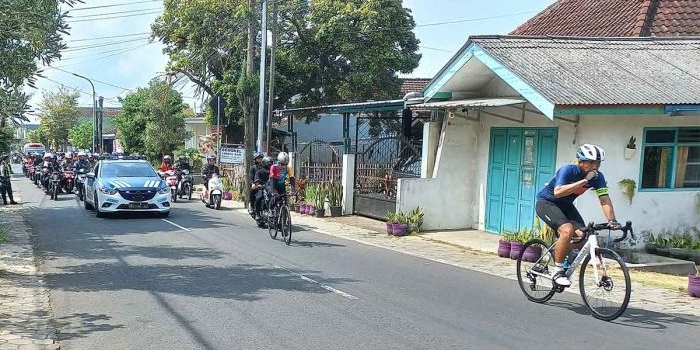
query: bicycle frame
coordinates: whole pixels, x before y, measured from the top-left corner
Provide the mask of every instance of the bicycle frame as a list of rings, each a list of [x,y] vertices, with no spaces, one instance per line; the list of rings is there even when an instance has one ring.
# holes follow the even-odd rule
[[[590,255],[590,260],[589,264],[593,267],[594,278],[597,284],[599,282],[598,273],[598,260],[595,255],[596,250],[597,252],[598,246],[597,235],[592,234],[588,236],[587,241],[577,255],[574,260],[568,268],[565,275],[569,278],[573,275],[576,269],[587,254]],[[605,271],[604,263],[601,258],[600,262],[602,265],[602,270]]]

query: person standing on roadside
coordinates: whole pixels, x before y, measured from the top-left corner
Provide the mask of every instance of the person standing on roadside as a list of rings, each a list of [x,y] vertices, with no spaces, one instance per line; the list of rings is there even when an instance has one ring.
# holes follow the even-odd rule
[[[2,196],[3,204],[8,205],[7,198],[8,196],[10,200],[9,204],[13,205],[18,204],[14,199],[13,194],[10,177],[13,173],[11,167],[9,155],[5,154],[1,156],[0,165],[0,195]]]

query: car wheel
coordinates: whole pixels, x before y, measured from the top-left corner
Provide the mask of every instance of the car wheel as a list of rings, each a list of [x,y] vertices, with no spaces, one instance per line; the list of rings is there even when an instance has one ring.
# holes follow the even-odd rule
[[[102,212],[101,213],[99,201],[97,194],[96,192],[94,195],[94,206],[95,214],[97,218],[102,218],[106,215]]]
[[[88,203],[88,202],[85,197],[83,201],[84,202],[84,206],[85,210],[93,210],[94,208],[92,204]]]

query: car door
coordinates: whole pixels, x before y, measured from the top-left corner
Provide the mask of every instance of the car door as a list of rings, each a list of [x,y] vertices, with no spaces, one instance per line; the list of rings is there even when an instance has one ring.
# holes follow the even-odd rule
[[[99,172],[100,165],[99,163],[94,167],[93,172],[94,175],[91,179],[90,177],[86,178],[85,187],[85,193],[86,199],[89,198],[89,202],[93,204],[94,206],[95,200],[94,196],[95,192],[95,185],[97,181]]]

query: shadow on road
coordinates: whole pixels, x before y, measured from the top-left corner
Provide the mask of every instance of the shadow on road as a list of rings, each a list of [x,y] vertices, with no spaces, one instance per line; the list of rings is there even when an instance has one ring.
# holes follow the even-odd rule
[[[112,325],[107,322],[112,318],[103,314],[96,315],[85,313],[73,313],[73,314],[53,319],[52,325],[56,328],[56,335],[59,341],[80,338],[85,338],[93,333],[100,332],[108,332],[117,329],[125,328],[125,325]],[[63,329],[70,329],[71,331],[65,333],[61,331]]]

